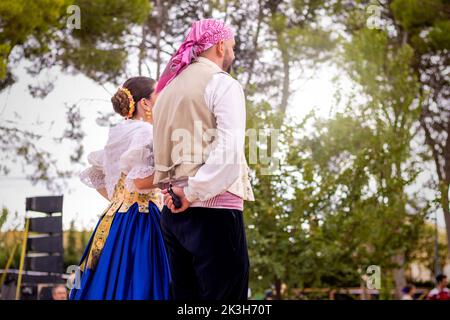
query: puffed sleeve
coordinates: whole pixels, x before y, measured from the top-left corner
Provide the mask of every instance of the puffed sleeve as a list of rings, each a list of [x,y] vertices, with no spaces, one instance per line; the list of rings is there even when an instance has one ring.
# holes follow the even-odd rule
[[[126,188],[130,191],[136,191],[136,188],[134,184],[134,179],[142,179],[150,176],[154,174],[154,159],[152,147],[152,140],[151,131],[144,132],[135,136],[131,143],[129,148],[121,155],[119,163],[121,172],[122,172],[126,175],[125,184]]]
[[[100,189],[105,187],[105,177],[103,167],[103,163],[104,151],[100,150],[90,153],[88,156],[88,163],[92,166],[82,171],[79,175],[81,181],[88,186],[96,189]]]

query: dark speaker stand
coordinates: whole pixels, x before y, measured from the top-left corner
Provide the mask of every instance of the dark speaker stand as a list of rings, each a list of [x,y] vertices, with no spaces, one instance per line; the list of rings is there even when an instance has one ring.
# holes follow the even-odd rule
[[[16,295],[16,300],[20,300],[22,281],[22,276],[25,265],[28,271],[35,271],[46,272],[49,278],[55,274],[62,275],[63,271],[63,247],[62,243],[63,239],[62,222],[63,196],[48,196],[44,197],[35,197],[26,199],[26,211],[32,211],[46,214],[46,217],[29,217],[25,219],[25,225],[17,284]],[[38,233],[38,236],[29,236],[30,232]],[[39,290],[36,295],[39,297]],[[38,285],[38,290],[42,287]]]

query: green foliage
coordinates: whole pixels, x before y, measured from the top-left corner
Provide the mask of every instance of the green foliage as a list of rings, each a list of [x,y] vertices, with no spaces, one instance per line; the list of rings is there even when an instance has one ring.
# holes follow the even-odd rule
[[[443,0],[429,0],[425,1],[417,0],[394,0],[391,4],[392,10],[403,27],[410,29],[423,25],[424,23],[428,24],[439,18],[439,15],[436,15],[436,13],[443,9]]]
[[[62,70],[74,73],[82,72],[87,76],[101,83],[108,81],[117,82],[125,72],[129,45],[126,41],[135,25],[143,22],[149,14],[151,6],[147,0],[119,1],[78,1],[74,3],[66,0],[55,0],[35,1],[25,0],[15,1],[5,0],[0,3],[0,73],[0,91],[15,81],[14,68],[19,58],[26,58],[34,63],[27,70],[33,75],[37,75],[44,69],[55,66],[60,66]],[[2,174],[8,174],[11,163],[21,157],[28,170],[24,170],[27,176],[33,183],[44,182],[50,190],[60,190],[64,185],[64,181],[56,178],[65,178],[71,175],[70,171],[60,170],[57,161],[39,142],[42,137],[30,131],[17,129],[15,120],[7,123],[3,122],[0,126],[0,151],[2,149],[0,170]],[[79,144],[85,135],[79,130],[81,117],[73,117],[80,111],[72,105],[67,111],[67,120],[73,129],[78,131],[78,135],[73,135],[67,129],[63,136]],[[68,5],[79,5],[81,13],[81,29],[71,29],[67,27]],[[31,94],[35,97],[43,98],[55,87],[51,83],[43,87],[29,86]],[[70,160],[74,163],[78,162],[83,154],[83,148],[79,146],[74,148],[75,154],[70,156]],[[55,141],[63,142],[61,137],[53,137]]]
[[[450,27],[448,19],[448,1],[442,0],[431,0],[427,1],[413,0],[396,0],[391,3],[390,7],[396,20],[405,30],[410,38],[412,43],[419,54],[423,54],[429,51],[442,50],[449,49],[450,43],[449,39]]]
[[[0,214],[0,269],[4,269],[11,254],[14,254],[12,262],[10,268],[18,268],[19,264],[21,248],[21,244],[22,240],[21,233],[17,231],[17,224],[18,216],[17,211],[13,216],[11,213],[6,207],[2,207]],[[17,223],[13,223],[7,231],[5,227],[7,221],[14,221]],[[15,251],[13,250],[16,245]]]
[[[150,2],[146,0],[124,0],[114,1],[100,0],[94,1],[81,0],[73,2],[80,7],[82,17],[80,29],[75,29],[66,34],[65,38],[60,39],[61,43],[58,45],[65,49],[59,58],[65,68],[81,72],[99,83],[110,82],[117,83],[124,73],[130,48],[127,42],[134,26],[141,24],[147,19],[151,8]]]
[[[64,257],[64,261],[69,265],[74,265],[78,264],[79,260],[81,257],[76,249],[77,242],[76,235],[75,222],[73,219],[70,224],[70,227],[67,233],[67,241],[65,246]]]
[[[351,40],[342,42],[342,54],[336,59],[357,85],[354,92],[363,99],[349,100],[346,112],[326,120],[311,117],[299,125],[286,119],[282,125],[280,147],[283,160],[281,171],[274,176],[260,176],[258,165],[252,167],[255,171],[255,194],[258,202],[246,205],[246,216],[252,267],[251,286],[259,293],[278,281],[286,283],[289,288],[359,286],[366,267],[372,264],[380,265],[383,271],[383,298],[392,298],[390,289],[396,286],[396,272],[405,266],[397,264],[396,257],[403,256],[406,265],[413,261],[414,254],[423,236],[422,228],[430,204],[417,193],[406,192],[407,187],[417,183],[421,160],[415,157],[411,145],[414,138],[413,130],[420,113],[416,98],[420,96],[418,78],[411,66],[415,57],[414,47],[407,43],[392,43],[387,31],[362,28],[353,31]],[[271,19],[270,26],[278,37],[277,47],[292,63],[291,49],[306,52],[327,37],[320,36],[302,46],[298,46],[302,32],[308,33],[308,28],[291,28],[287,33],[292,41],[285,41],[288,17],[276,13]],[[283,118],[265,103],[250,103],[248,112],[254,116],[248,127],[277,126]],[[348,14],[352,26],[364,26],[364,23],[354,24],[362,15],[357,11]],[[332,50],[333,45],[318,45],[318,51]],[[321,61],[318,56],[312,61]]]
[[[69,2],[66,0],[44,0],[40,1],[22,0],[3,0],[0,4],[0,28],[2,31],[0,35],[1,60],[0,63],[0,80],[4,79],[6,75],[6,68],[11,51],[16,47],[21,47],[26,57],[33,55],[40,55],[49,51],[48,40],[55,28],[57,29],[61,27],[61,19]]]
[[[12,52],[33,62],[32,73],[36,74],[50,66],[59,66],[65,72],[82,73],[98,83],[119,83],[128,73],[130,55],[139,54],[139,74],[142,67],[155,63],[158,71],[176,49],[192,20],[210,16],[213,10],[221,10],[236,30],[236,58],[233,75],[243,84],[247,99],[247,127],[255,129],[280,128],[279,143],[274,154],[281,158],[281,167],[272,175],[262,175],[263,163],[250,164],[256,202],[246,204],[245,215],[251,267],[250,286],[255,295],[276,284],[285,283],[289,288],[359,286],[366,267],[372,263],[383,269],[382,298],[392,298],[391,289],[398,284],[397,271],[414,260],[432,266],[430,229],[425,222],[425,217],[433,208],[420,192],[407,192],[407,188],[417,184],[422,162],[431,158],[429,153],[416,150],[418,121],[424,113],[423,103],[428,102],[439,111],[430,112],[429,124],[444,114],[448,93],[448,52],[450,29],[447,0],[406,0],[380,1],[384,25],[379,30],[366,27],[368,1],[308,1],[304,0],[254,1],[211,1],[208,6],[195,0],[145,1],[75,0],[81,9],[81,30],[65,28],[67,0],[21,1],[3,0],[0,6],[0,53],[0,79],[4,79],[3,89],[14,77],[14,61]],[[334,61],[354,81],[355,87],[344,111],[325,120],[311,114],[299,123],[286,117],[294,82],[301,71]],[[37,147],[38,136],[6,126],[0,126],[0,149],[11,157],[22,156],[27,166],[37,169],[29,176],[32,181],[53,181],[52,177],[66,175],[57,170],[49,154]],[[73,221],[65,236],[65,265],[77,264],[88,241],[89,232],[76,230]],[[70,128],[63,135],[80,141],[83,137],[76,106],[68,109]],[[321,19],[327,14],[343,27],[346,36],[335,38],[331,30],[322,28]],[[260,144],[260,155],[270,147],[270,141]],[[80,148],[71,160],[78,161],[84,151]],[[443,120],[432,128],[448,128],[447,122]],[[441,140],[434,150],[447,150]],[[402,267],[395,258],[399,256],[405,259]],[[0,216],[0,227],[6,216],[5,210]],[[293,290],[288,290],[285,297],[293,297]],[[0,264],[6,255],[2,246]],[[7,167],[1,164],[0,169],[7,174]],[[441,154],[442,164],[448,158]]]
[[[414,261],[421,264],[429,270],[434,270],[435,266],[435,262],[434,258],[435,254],[435,246],[436,232],[435,225],[429,223],[425,223],[420,226],[420,232],[421,236],[418,241],[417,246],[411,251],[411,255]],[[445,232],[439,230],[437,235],[439,240],[438,247],[438,252],[440,265],[440,269],[443,271],[447,261],[448,252],[447,254],[446,237]]]
[[[8,54],[10,51],[10,46],[7,44],[0,44],[0,79],[4,79],[6,77],[7,69],[7,58]]]
[[[93,79],[100,82],[109,81],[116,81],[126,64],[128,46],[126,40],[134,25],[142,23],[147,17],[151,8],[149,1],[145,0],[137,0],[127,1],[123,0],[109,1],[104,0],[88,1],[48,0],[42,1],[20,0],[4,0],[0,5],[0,27],[2,31],[0,38],[0,71],[0,80],[4,80],[6,76],[6,69],[13,49],[20,49],[18,54],[36,62],[31,72],[38,73],[49,66],[60,65],[66,70],[82,72]],[[79,5],[81,13],[81,29],[72,29],[67,28],[67,20],[69,16],[66,9],[71,5]]]
[[[64,268],[66,268],[70,265],[78,265],[85,249],[88,243],[89,238],[93,232],[90,230],[78,230],[75,226],[75,220],[71,220],[70,226],[68,230],[64,231],[63,243],[64,249]]]
[[[146,0],[118,0],[114,1],[102,0],[91,1],[87,0],[77,0],[72,3],[80,7],[82,16],[82,22],[81,29],[76,29],[72,31],[73,36],[83,41],[92,42],[100,41],[106,43],[112,43],[119,45],[124,43],[124,36],[130,31],[130,27],[134,24],[139,24],[144,22],[148,15],[151,7],[150,2]]]

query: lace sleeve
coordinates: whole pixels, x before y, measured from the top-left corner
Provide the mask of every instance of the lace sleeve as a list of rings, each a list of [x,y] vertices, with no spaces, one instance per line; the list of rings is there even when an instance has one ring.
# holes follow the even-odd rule
[[[148,146],[138,148],[129,150],[122,155],[120,159],[120,167],[122,172],[126,174],[125,187],[130,191],[136,191],[136,188],[134,184],[134,179],[142,179],[151,176],[154,172],[154,165],[153,154],[149,146]]]
[[[80,179],[83,183],[92,188],[99,189],[105,187],[105,177],[103,169],[103,150],[99,151],[95,151],[88,155],[88,163],[92,166],[82,171],[79,175]]]
[[[92,188],[99,189],[106,187],[105,182],[105,176],[103,172],[94,167],[89,167],[81,172],[79,175],[81,181],[88,186]]]

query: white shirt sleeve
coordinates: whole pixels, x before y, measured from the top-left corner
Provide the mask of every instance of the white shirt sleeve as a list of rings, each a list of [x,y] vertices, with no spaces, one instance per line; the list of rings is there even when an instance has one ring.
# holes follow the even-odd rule
[[[239,82],[234,79],[230,76],[224,73],[216,73],[207,85],[204,96],[207,105],[214,115],[216,119],[217,128],[216,143],[213,147],[204,165],[200,167],[196,174],[188,179],[188,185],[184,188],[184,192],[187,198],[190,202],[197,200],[204,201],[213,197],[226,191],[239,176],[240,159],[244,150],[245,136],[246,116],[245,99],[244,92]]]

